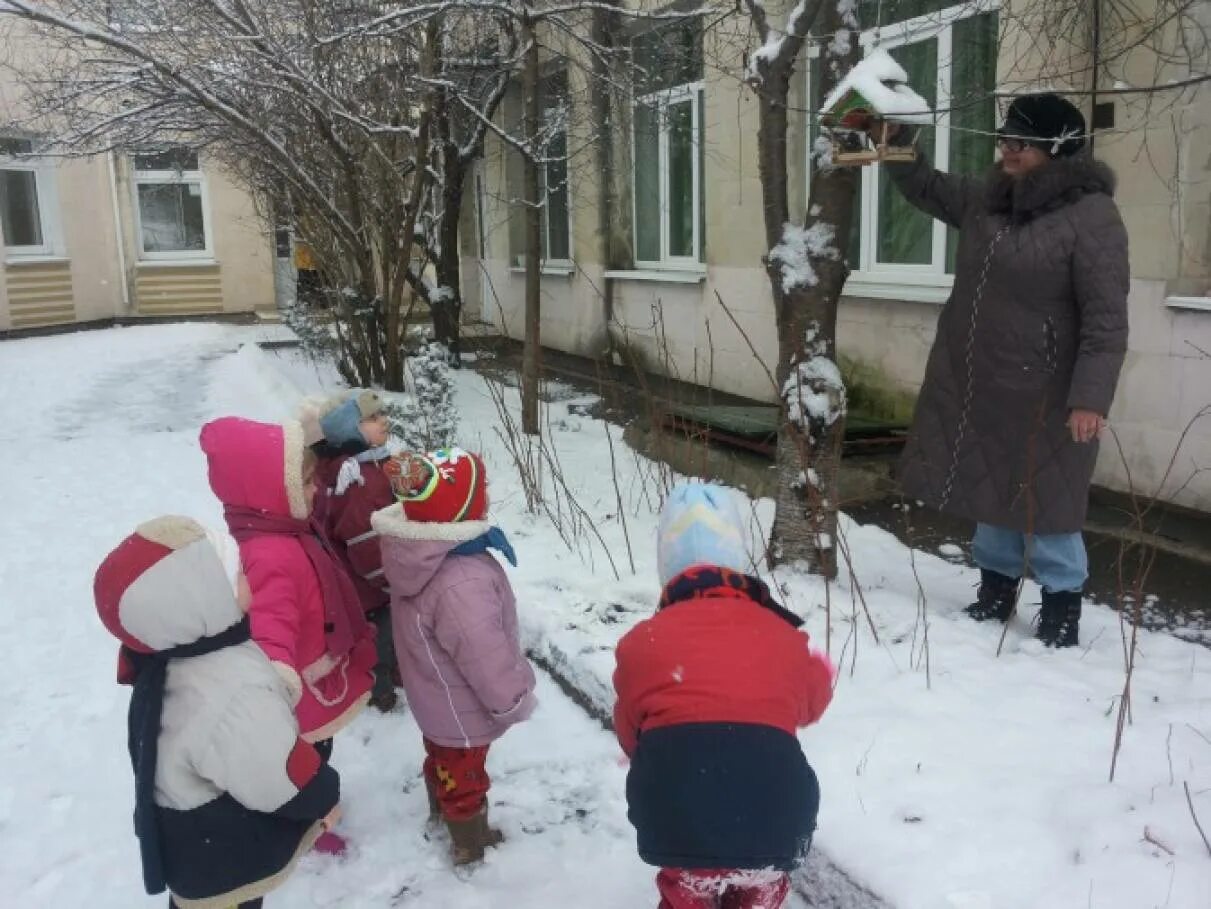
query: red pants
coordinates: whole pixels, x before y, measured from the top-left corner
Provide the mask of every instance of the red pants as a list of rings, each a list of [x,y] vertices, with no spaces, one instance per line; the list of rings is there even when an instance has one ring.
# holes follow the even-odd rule
[[[657,875],[657,886],[662,899],[657,909],[781,909],[788,895],[790,886],[789,876],[783,872],[674,869],[664,868]]]
[[[424,745],[427,756],[424,762],[423,771],[427,782],[436,793],[443,816],[451,820],[465,820],[471,818],[483,807],[491,783],[484,764],[489,750],[488,745],[465,748],[441,746],[425,738]]]

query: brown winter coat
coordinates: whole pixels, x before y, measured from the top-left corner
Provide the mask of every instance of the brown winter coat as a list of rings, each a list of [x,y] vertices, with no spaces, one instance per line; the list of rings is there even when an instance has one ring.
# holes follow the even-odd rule
[[[960,231],[954,290],[940,317],[902,466],[901,482],[906,496],[981,523],[1046,535],[1081,530],[1098,445],[1073,443],[1065,422],[1072,408],[1108,414],[1127,346],[1128,238],[1113,199],[1114,177],[1109,168],[1087,156],[1056,160],[1014,181],[998,170],[987,176],[957,176],[938,172],[922,157],[912,164],[887,166],[895,183],[912,204]]]

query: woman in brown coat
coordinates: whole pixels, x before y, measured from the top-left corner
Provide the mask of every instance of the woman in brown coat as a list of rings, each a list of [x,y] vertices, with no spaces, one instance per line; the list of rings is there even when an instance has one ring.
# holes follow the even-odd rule
[[[886,165],[897,187],[913,205],[961,231],[953,292],[940,317],[902,466],[902,485],[906,496],[977,522],[972,554],[983,573],[977,601],[966,610],[975,620],[1009,619],[1022,575],[1032,572],[1044,590],[1037,637],[1050,646],[1075,646],[1088,561],[1081,533],[1100,432],[1112,401],[1126,347],[1129,274],[1126,233],[1113,198],[1114,174],[1085,151],[1085,119],[1074,106],[1054,94],[1017,97],[997,135],[1002,159],[990,176],[950,175],[934,170],[922,156],[912,164]]]

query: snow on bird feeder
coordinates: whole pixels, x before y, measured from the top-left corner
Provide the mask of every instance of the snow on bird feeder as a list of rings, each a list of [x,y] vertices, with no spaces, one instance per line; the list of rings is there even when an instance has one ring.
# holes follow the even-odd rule
[[[837,165],[863,165],[881,161],[911,161],[915,159],[918,130],[894,130],[893,124],[919,126],[933,123],[933,113],[928,103],[909,86],[906,72],[885,50],[875,49],[842,79],[823,103],[820,123],[829,131],[833,147],[832,162]],[[874,139],[867,134],[867,126],[876,119],[882,122],[882,132]]]

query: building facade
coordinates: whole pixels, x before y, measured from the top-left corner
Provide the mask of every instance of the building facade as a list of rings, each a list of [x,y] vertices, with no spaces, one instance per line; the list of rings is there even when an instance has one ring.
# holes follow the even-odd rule
[[[20,128],[23,112],[19,87],[0,78],[0,332],[127,317],[209,315],[275,310],[273,234],[256,211],[249,192],[203,155],[187,150],[153,153],[149,150],[81,158],[51,157],[39,137]],[[31,61],[37,57],[36,37],[18,26],[6,30],[6,58]]]
[[[545,116],[555,139],[543,167],[545,187],[542,335],[546,346],[592,357],[622,352],[655,371],[758,400],[777,400],[769,378],[778,357],[774,310],[763,262],[765,248],[757,158],[757,102],[741,77],[751,44],[742,25],[689,17],[658,27],[632,22],[626,34],[636,72],[630,94],[601,103],[592,67],[551,63],[545,80],[569,88]],[[1138,90],[1189,75],[1148,41],[1120,35],[1049,34],[1055,19],[1041,0],[863,0],[861,45],[889,49],[938,116],[918,140],[937,166],[952,172],[981,172],[994,162],[998,96],[1047,87],[1069,91],[1095,128],[1094,152],[1118,172],[1118,199],[1131,244],[1130,345],[1110,423],[1121,444],[1103,443],[1095,482],[1211,511],[1211,443],[1211,374],[1211,171],[1206,150],[1211,133],[1211,88],[1183,94]],[[839,354],[850,383],[898,417],[910,415],[940,312],[952,287],[955,233],[906,205],[878,166],[866,167],[846,255],[852,270],[839,311]],[[500,142],[490,147],[476,180],[464,246],[468,307],[512,337],[522,337],[524,304],[521,161]],[[812,50],[791,95],[790,188],[794,217],[806,213],[818,105],[818,50]],[[1147,0],[1140,0],[1140,33],[1150,29]],[[1098,61],[1093,47],[1121,49]],[[502,114],[516,121],[519,101]]]

